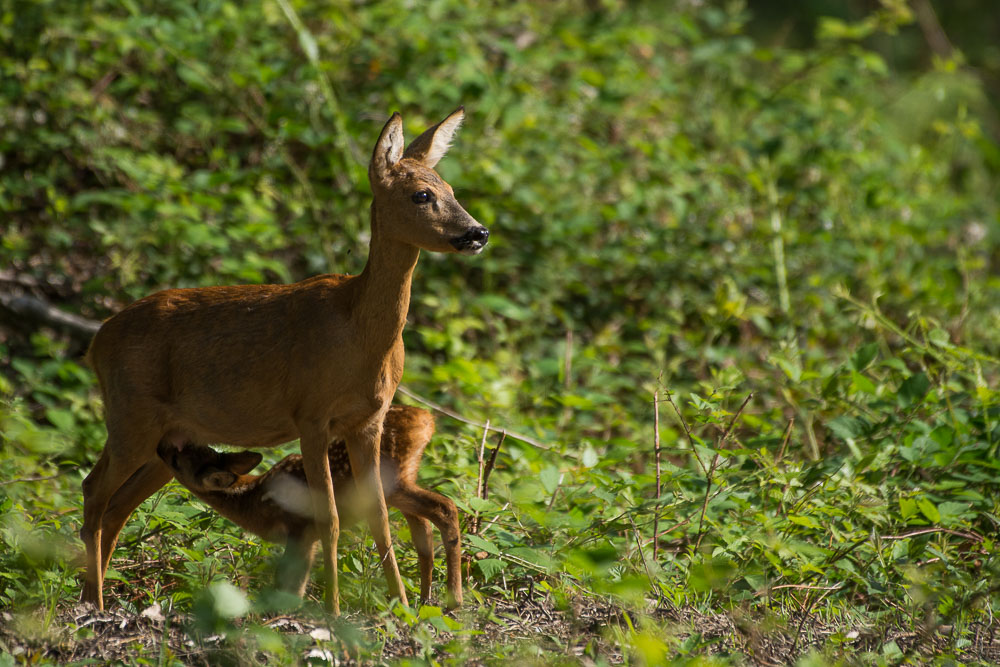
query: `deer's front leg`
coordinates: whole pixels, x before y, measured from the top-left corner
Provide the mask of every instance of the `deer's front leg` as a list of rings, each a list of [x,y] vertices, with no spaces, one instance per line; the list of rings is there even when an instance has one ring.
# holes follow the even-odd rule
[[[386,505],[380,470],[380,445],[382,430],[382,419],[378,420],[346,439],[347,447],[354,478],[358,488],[360,499],[366,503],[366,514],[376,544],[387,582],[390,595],[398,597],[403,604],[409,606],[392,545]]]
[[[327,453],[329,438],[322,429],[300,431],[303,465],[314,506],[316,531],[323,546],[325,581],[325,609],[339,616],[339,589],[337,559],[337,549],[340,531],[339,518],[334,496],[334,491]]]

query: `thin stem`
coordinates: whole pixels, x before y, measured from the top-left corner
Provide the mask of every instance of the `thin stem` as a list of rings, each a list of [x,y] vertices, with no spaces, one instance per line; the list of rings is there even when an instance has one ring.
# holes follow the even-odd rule
[[[655,467],[656,497],[657,503],[654,511],[653,530],[653,558],[655,562],[658,558],[658,524],[662,489],[661,480],[661,461],[659,416],[658,407],[659,403],[658,390],[654,390],[654,447]]]

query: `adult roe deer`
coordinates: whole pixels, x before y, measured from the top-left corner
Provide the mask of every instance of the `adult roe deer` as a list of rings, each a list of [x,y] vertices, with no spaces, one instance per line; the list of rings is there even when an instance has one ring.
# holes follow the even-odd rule
[[[136,302],[104,322],[86,355],[100,382],[109,439],[100,458],[83,483],[84,513],[81,537],[86,547],[86,575],[81,598],[103,609],[103,578],[120,531],[132,510],[171,479],[171,470],[157,457],[158,444],[223,443],[248,448],[275,446],[299,438],[303,465],[315,508],[318,535],[323,545],[327,609],[339,614],[337,559],[339,522],[326,450],[335,439],[345,441],[356,483],[373,502],[368,518],[391,594],[407,603],[390,538],[378,456],[383,418],[403,372],[404,352],[401,336],[409,305],[412,276],[420,250],[479,254],[490,234],[460,206],[452,189],[433,169],[446,152],[465,114],[461,107],[405,148],[401,116],[394,112],[378,138],[368,170],[372,189],[370,252],[365,268],[359,275],[322,275],[289,285],[256,285],[164,290]]]
[[[176,479],[200,499],[234,523],[272,542],[284,542],[286,546],[277,577],[279,587],[302,595],[308,581],[317,537],[312,505],[309,501],[301,455],[290,455],[261,475],[246,474],[260,463],[262,456],[258,451],[219,452],[207,446],[188,444],[181,450],[164,441],[157,447],[160,458],[168,465]],[[440,530],[445,548],[447,572],[447,607],[456,607],[462,604],[460,533],[457,507],[450,499],[417,485],[417,474],[424,450],[434,432],[434,419],[426,410],[393,404],[385,415],[380,454],[381,472],[387,505],[401,510],[409,525],[418,558],[421,580],[421,599],[429,600],[433,563],[432,523]],[[354,523],[362,513],[364,499],[353,498],[351,467],[344,442],[337,442],[330,446],[328,458],[334,485],[337,508],[342,524]]]

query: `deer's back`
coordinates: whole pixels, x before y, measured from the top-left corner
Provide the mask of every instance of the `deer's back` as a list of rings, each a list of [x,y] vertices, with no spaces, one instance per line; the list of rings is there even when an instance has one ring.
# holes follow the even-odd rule
[[[176,432],[176,439],[202,443],[219,442],[247,447],[270,446],[298,438],[295,419],[305,402],[316,400],[316,387],[329,386],[335,396],[341,370],[349,367],[351,354],[349,318],[353,276],[323,275],[289,285],[254,285],[165,290],[139,300],[105,322],[94,339],[87,356],[99,379],[111,427],[119,415],[141,415],[163,433]]]

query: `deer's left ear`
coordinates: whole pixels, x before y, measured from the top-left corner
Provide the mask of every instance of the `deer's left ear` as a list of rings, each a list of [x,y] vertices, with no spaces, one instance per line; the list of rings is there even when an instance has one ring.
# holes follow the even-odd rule
[[[456,133],[464,118],[464,107],[459,107],[441,122],[425,131],[406,148],[403,157],[413,159],[421,163],[428,168],[433,168],[447,152]]]

